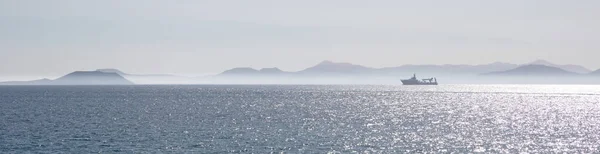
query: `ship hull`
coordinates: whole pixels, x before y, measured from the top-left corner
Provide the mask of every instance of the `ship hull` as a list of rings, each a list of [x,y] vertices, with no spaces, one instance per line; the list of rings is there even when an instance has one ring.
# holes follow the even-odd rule
[[[438,85],[438,83],[436,82],[422,82],[411,80],[401,80],[404,86],[405,85]]]

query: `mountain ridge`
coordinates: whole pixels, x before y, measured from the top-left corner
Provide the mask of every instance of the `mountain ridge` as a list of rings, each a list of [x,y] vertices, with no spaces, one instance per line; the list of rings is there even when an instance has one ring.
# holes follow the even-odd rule
[[[135,84],[119,74],[114,72],[89,71],[76,71],[65,75],[54,80],[46,79],[35,80],[29,81],[18,81],[0,82],[1,85],[130,85]]]
[[[529,63],[527,64],[531,65],[529,64],[543,65],[548,66],[555,67],[572,72],[584,74],[592,72],[593,71],[582,66],[570,64],[561,65],[552,63],[548,61],[540,59],[539,59]],[[525,65],[527,65],[526,63]]]
[[[594,71],[589,73],[589,75],[595,75],[600,76],[600,69],[598,69]]]
[[[530,65],[523,65],[516,68],[504,71],[501,71],[491,72],[483,74],[483,75],[504,76],[544,76],[548,75],[559,76],[568,76],[581,75],[581,74],[573,72],[568,71],[557,67],[548,66],[544,65],[532,64],[528,64]]]
[[[534,61],[526,64],[515,64],[500,62],[495,62],[487,64],[470,65],[466,64],[419,65],[414,65],[408,64],[395,67],[386,67],[376,68],[344,62],[335,62],[326,60],[310,67],[297,71],[284,71],[276,67],[255,69],[250,67],[238,67],[226,70],[218,74],[198,77],[168,76],[139,75],[126,73],[120,70],[112,68],[106,68],[88,72],[95,72],[110,73],[118,75],[128,81],[140,84],[218,84],[237,83],[241,84],[246,83],[308,83],[321,83],[326,84],[331,82],[338,83],[347,83],[352,84],[361,83],[396,83],[403,77],[407,77],[415,73],[420,76],[435,77],[439,77],[443,81],[454,80],[468,83],[484,81],[477,77],[481,75],[490,76],[510,76],[517,77],[519,76],[539,78],[545,75],[550,77],[555,76],[579,76],[584,74],[574,72],[558,67],[554,64],[547,61],[541,60]],[[68,78],[69,74],[55,80],[37,80],[26,82],[5,82],[1,84],[61,84],[62,78]],[[600,69],[595,71],[590,71],[587,76],[600,75]],[[76,71],[72,73],[83,75],[87,71]],[[88,84],[82,81],[76,84]],[[577,65],[559,65],[562,66],[579,66]],[[589,78],[591,81],[596,79]],[[92,85],[94,81],[90,81]]]
[[[593,72],[582,66],[570,64],[562,65],[555,64],[544,60],[537,60],[523,64],[516,64],[501,62],[495,62],[487,64],[470,65],[468,64],[449,64],[435,65],[431,64],[421,65],[408,64],[399,66],[376,68],[344,62],[334,62],[329,60],[325,60],[311,67],[295,72],[288,72],[286,73],[299,74],[319,74],[323,75],[334,74],[350,75],[355,74],[381,74],[396,75],[410,73],[421,73],[438,75],[451,74],[474,75],[495,72],[504,71],[517,68],[522,66],[533,65],[540,65],[559,68],[571,72],[584,74]],[[228,70],[220,74],[234,74],[230,72],[243,72],[240,70],[235,69],[245,69],[247,74],[249,72],[256,74],[261,74],[261,71],[247,67],[240,67]],[[244,73],[237,73],[240,75]]]
[[[358,73],[365,73],[373,70],[373,68],[368,67],[360,65],[357,65],[345,62],[334,62],[327,60],[325,60],[313,66],[300,71],[294,73],[307,74],[317,74],[321,73],[330,74],[339,74]]]
[[[114,68],[105,68],[101,69],[96,69],[95,71],[103,72],[108,73],[116,73],[125,77],[127,76],[136,77],[178,77],[177,75],[167,74],[134,74],[126,73],[118,69]]]

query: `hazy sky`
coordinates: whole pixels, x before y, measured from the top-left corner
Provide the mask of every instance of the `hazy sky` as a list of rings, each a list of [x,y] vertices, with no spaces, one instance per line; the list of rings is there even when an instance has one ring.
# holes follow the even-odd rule
[[[217,73],[233,67],[245,66],[258,68],[265,67],[276,67],[292,71],[303,69],[324,60],[342,61],[375,67],[396,66],[404,64],[478,64],[496,62],[524,63],[538,59],[544,59],[560,64],[579,64],[594,70],[600,68],[600,0],[498,0],[494,1],[468,0],[305,0],[297,1],[267,0],[84,0],[0,0],[0,76],[60,75],[76,70],[90,70],[98,68],[116,68],[133,73],[164,73],[187,74]]]

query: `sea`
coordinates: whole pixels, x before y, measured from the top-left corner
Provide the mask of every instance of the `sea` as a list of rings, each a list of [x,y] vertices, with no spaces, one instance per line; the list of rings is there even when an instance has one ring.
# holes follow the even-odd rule
[[[600,85],[449,85],[427,86],[377,85],[137,85],[133,86],[0,86],[0,153],[600,153]]]

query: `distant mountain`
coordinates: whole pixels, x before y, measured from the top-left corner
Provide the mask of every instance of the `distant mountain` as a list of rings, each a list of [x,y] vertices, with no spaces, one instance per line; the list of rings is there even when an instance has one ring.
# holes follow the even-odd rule
[[[122,76],[116,73],[111,73],[96,71],[77,71],[54,80],[45,79],[39,80],[30,81],[8,82],[4,82],[0,84],[5,85],[130,85],[134,83],[126,79]]]
[[[565,65],[559,65],[549,62],[545,60],[536,60],[525,65],[541,65],[553,67],[559,68],[567,71],[584,74],[587,73],[591,72],[592,71],[582,66],[569,64]]]
[[[414,73],[427,75],[454,76],[469,76],[492,72],[499,72],[517,68],[522,65],[508,63],[498,62],[488,64],[476,65],[454,65],[450,64],[442,65],[404,65],[396,67],[373,68],[349,63],[339,62],[334,62],[326,60],[316,65],[297,72],[285,72],[277,68],[267,68],[259,70],[246,67],[241,67],[228,70],[218,75],[226,76],[262,75],[264,76],[284,74],[305,76],[328,76],[332,75],[357,76],[388,76],[409,75]],[[540,63],[540,65],[548,66],[550,65],[555,66],[554,64],[541,60],[539,60],[534,63]],[[556,65],[557,66],[573,68],[580,68],[576,65]],[[580,67],[584,69],[579,71],[585,71],[585,68]]]
[[[122,76],[127,77],[177,77],[179,76],[167,74],[133,74],[125,73],[122,71],[118,69],[111,68],[107,68],[105,69],[99,69],[95,70],[98,71],[108,73],[116,73]]]
[[[329,61],[324,61],[312,67],[303,70],[296,73],[305,74],[352,74],[371,73],[375,71],[376,69],[363,66],[359,65],[355,65],[350,63],[337,63]]]
[[[486,73],[482,75],[504,76],[551,76],[549,77],[556,76],[571,76],[578,75],[578,73],[571,72],[560,68],[543,65],[537,65],[532,64],[528,65],[524,65],[516,68],[504,71],[501,71]]]
[[[221,73],[221,75],[244,75],[253,74],[257,74],[259,71],[255,69],[247,67],[242,67],[238,68],[234,68],[229,70],[227,70]]]
[[[597,70],[589,73],[589,75],[593,75],[600,76],[600,69]]]
[[[373,68],[349,63],[339,62],[334,62],[326,60],[316,65],[297,72],[287,72],[285,73],[316,75],[314,74],[323,75],[339,74],[350,75],[363,75],[367,74],[376,75],[393,75],[418,73],[422,73],[436,75],[474,75],[492,72],[504,71],[517,68],[517,67],[529,65],[541,65],[559,68],[571,72],[580,73],[582,74],[592,72],[583,66],[567,64],[569,65],[559,65],[543,60],[537,60],[523,65],[500,62],[496,62],[488,64],[474,65],[456,65],[452,64],[438,65],[404,65],[395,67]],[[225,71],[221,74],[237,75],[250,74],[263,74],[268,71],[264,69],[260,70],[245,67],[241,67]],[[272,68],[272,72],[285,72],[276,68]]]
[[[517,68],[517,67],[529,65],[541,65],[560,68],[571,72],[580,73],[587,73],[591,71],[586,68],[578,65],[557,65],[544,60],[536,60],[536,61],[526,64],[521,65],[508,63],[498,62],[488,64],[476,65],[454,65],[450,64],[442,65],[406,65],[395,67],[389,67],[380,69],[380,72],[387,73],[397,73],[401,72],[404,74],[408,73],[413,72],[421,74],[444,75],[456,75],[481,74],[491,72],[497,72],[504,71]]]
[[[452,65],[448,64],[444,65],[405,65],[397,67],[389,67],[380,69],[380,72],[387,73],[416,73],[420,74],[424,73],[426,74],[441,75],[450,75],[448,74],[457,75],[479,74],[487,72],[500,71],[511,69],[518,67],[519,65],[506,63],[497,62],[495,63],[479,65]]]
[[[134,74],[126,73],[118,69],[110,68],[106,68],[108,69],[99,69],[95,70],[98,71],[108,73],[116,73],[124,77],[128,80],[133,82],[137,84],[198,84],[203,82],[201,80],[200,82],[197,78],[191,77],[182,76],[167,74]]]
[[[134,84],[129,81],[122,76],[117,73],[111,73],[96,71],[77,71],[72,73],[71,73],[52,81],[52,84],[71,85],[123,85]]]
[[[123,72],[117,69],[110,68],[107,68],[103,69],[97,69],[96,71],[108,73],[116,73],[123,76],[124,75],[130,75],[128,74]]]
[[[246,75],[279,75],[287,73],[277,68],[263,68],[259,70],[247,67],[238,67],[240,68],[235,68],[228,70],[225,71],[218,75],[223,76],[227,76]]]
[[[301,75],[299,76],[316,75],[320,76],[323,75],[359,75],[367,73],[373,73],[378,69],[347,63],[340,63],[329,61],[324,61],[316,65],[297,72],[287,72],[283,71],[278,68],[265,68],[258,70],[252,68],[246,67],[240,67],[227,70],[219,74],[219,76],[233,76],[256,75],[268,76],[271,75]]]
[[[274,67],[276,68],[263,68],[259,70],[259,72],[264,73],[270,74],[274,74],[287,73],[283,71],[278,68]]]
[[[368,67],[344,62],[334,62],[325,60],[313,66],[297,72],[286,72],[276,68],[268,68],[259,70],[247,67],[234,68],[223,72],[215,76],[205,77],[199,79],[213,83],[296,83],[300,84],[309,83],[343,83],[354,84],[367,83],[371,84],[378,83],[396,83],[402,78],[407,78],[415,73],[421,76],[436,77],[443,77],[446,81],[452,78],[459,80],[467,80],[467,77],[474,77],[479,74],[494,71],[502,71],[516,68],[520,65],[499,62],[481,65],[405,65],[397,67],[377,68]]]
[[[54,80],[45,79],[32,81],[1,82],[0,85],[113,85],[141,84],[235,84],[288,83],[301,84],[310,83],[326,84],[333,83],[356,84],[367,83],[371,84],[380,83],[398,83],[398,79],[407,78],[414,73],[420,76],[435,77],[447,83],[496,83],[501,80],[507,83],[533,83],[537,82],[552,83],[564,83],[568,81],[574,83],[593,83],[600,82],[593,75],[600,76],[600,69],[592,72],[583,67],[576,65],[557,65],[544,60],[539,60],[523,65],[498,62],[479,65],[404,65],[396,67],[375,68],[343,62],[334,62],[326,60],[306,69],[295,72],[287,72],[275,67],[258,69],[247,67],[240,67],[227,70],[217,75],[197,77],[189,77],[164,74],[130,74],[114,68],[99,69],[95,71],[77,71]],[[566,78],[544,79],[562,76],[573,76],[575,80],[563,80]],[[495,77],[485,77],[476,75],[497,76]],[[587,77],[581,74],[589,74]]]
[[[0,85],[44,85],[51,84],[49,83],[53,80],[47,79],[39,79],[41,80],[25,81],[12,81],[4,82],[0,82]]]
[[[480,65],[476,65],[471,68],[472,72],[482,73],[483,72],[487,72],[500,71],[512,69],[516,68],[520,65],[515,64],[500,62],[495,62],[493,63]]]

